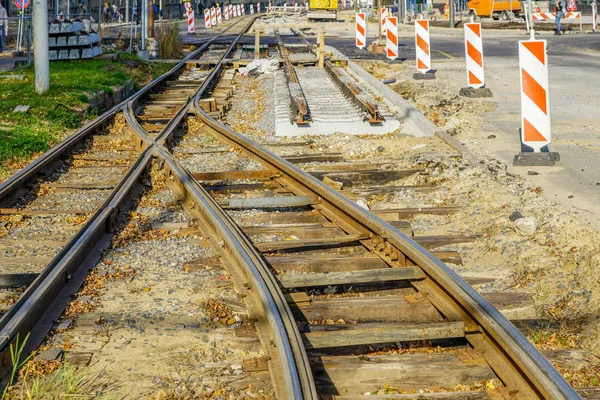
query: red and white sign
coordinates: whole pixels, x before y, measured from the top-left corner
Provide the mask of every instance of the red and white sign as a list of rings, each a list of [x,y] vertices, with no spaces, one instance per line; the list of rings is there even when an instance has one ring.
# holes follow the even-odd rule
[[[519,41],[519,56],[521,91],[521,137],[522,143],[534,149],[534,152],[540,152],[541,148],[551,143],[551,132],[549,98],[548,67],[546,45],[546,40]]]
[[[430,40],[429,29],[429,20],[415,20],[415,37],[416,59],[416,66],[418,71],[425,73],[431,70]]]
[[[217,22],[216,11],[214,7],[213,7],[210,9],[211,21],[212,26],[216,26],[217,24]]]
[[[570,11],[577,11],[577,7],[576,2],[575,0],[569,0],[567,7],[567,10]]]
[[[366,45],[366,13],[356,13],[356,46],[362,50]]]
[[[194,33],[195,31],[194,11],[190,9],[187,13],[188,27],[188,33]]]
[[[481,25],[480,23],[466,23],[464,27],[465,39],[465,49],[467,73],[467,83],[470,88],[479,88],[484,87],[485,83],[483,55],[482,34]]]
[[[14,3],[17,8],[22,9],[27,8],[30,4],[30,0],[14,0]]]
[[[387,29],[388,27],[386,38],[386,54],[389,59],[393,60],[398,57],[398,49],[397,26],[397,17],[387,17]]]
[[[381,28],[382,34],[385,35],[386,33],[386,22],[388,14],[388,11],[386,7],[382,7],[381,10],[381,20],[380,18]]]
[[[211,28],[211,21],[210,12],[208,9],[204,9],[205,27],[206,28]]]
[[[554,13],[533,13],[532,16],[532,20],[535,21],[541,21],[554,20],[556,17],[556,13],[552,12]],[[581,19],[581,12],[566,12],[562,18],[563,19]]]

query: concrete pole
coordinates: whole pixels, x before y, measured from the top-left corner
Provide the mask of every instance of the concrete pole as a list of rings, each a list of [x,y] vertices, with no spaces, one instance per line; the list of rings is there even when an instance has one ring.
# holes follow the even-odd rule
[[[146,51],[146,39],[148,36],[148,0],[142,0],[143,10],[142,19],[143,17],[143,29],[141,32],[141,46],[142,50]]]
[[[125,13],[125,23],[129,23],[130,21],[130,9],[129,0],[126,0]]]
[[[260,57],[260,38],[261,30],[259,29],[255,29],[255,59],[259,59]]]
[[[449,0],[450,9],[449,28],[455,28],[455,11],[454,0]]]
[[[48,28],[48,5],[47,0],[33,0],[33,8],[32,13],[34,33],[34,37],[35,49],[34,53],[35,87],[36,94],[42,94],[48,91],[50,86],[49,65]]]
[[[98,34],[101,34],[101,29],[102,11],[102,0],[98,0],[98,28],[97,30]],[[90,1],[90,16],[91,14],[91,3]]]

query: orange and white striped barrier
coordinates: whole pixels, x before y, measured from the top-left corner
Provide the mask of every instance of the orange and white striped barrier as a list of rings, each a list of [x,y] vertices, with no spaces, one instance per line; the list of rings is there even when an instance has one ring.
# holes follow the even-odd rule
[[[345,8],[346,8],[346,0],[342,0],[342,7]]]
[[[216,8],[217,20],[218,23],[222,23],[223,21],[221,8],[220,6]]]
[[[386,35],[386,30],[388,11],[386,7],[382,7],[381,10],[380,22],[381,26],[381,30],[383,35]]]
[[[204,12],[205,24],[205,28],[211,28],[211,22],[210,11],[207,9],[205,9]]]
[[[234,6],[233,9],[233,17],[237,17],[238,16],[237,11],[238,11],[238,7],[236,6]]]
[[[485,81],[483,57],[482,32],[480,23],[466,23],[464,27],[465,39],[466,66],[467,68],[467,83],[470,88],[480,88],[485,86]]]
[[[416,59],[416,66],[418,71],[425,73],[431,70],[430,40],[429,29],[429,20],[415,20],[415,37]]]
[[[598,29],[598,23],[597,18],[598,14],[597,9],[597,4],[594,2],[592,5],[592,29],[595,33]]]
[[[532,13],[532,23],[535,21],[552,21],[556,19],[556,15],[555,11],[550,13]],[[580,25],[580,31],[583,32],[582,25],[582,17],[581,12],[565,12],[561,20],[571,19],[578,20]]]
[[[362,50],[366,45],[366,13],[356,13],[356,46]]]
[[[245,5],[240,5],[241,10],[241,14],[242,16],[245,15]]]
[[[397,17],[387,17],[387,29],[388,27],[386,38],[386,53],[388,59],[395,60],[398,56],[398,48],[397,25]]]
[[[256,13],[259,14],[261,13],[261,5],[258,1],[256,4]]]
[[[228,5],[224,5],[224,6],[223,10],[224,18],[226,21],[229,20],[229,9]]]
[[[253,15],[254,13],[254,5],[252,4],[250,4],[250,14]]]
[[[210,10],[211,22],[212,26],[216,26],[217,24],[216,10],[213,6]]]
[[[540,152],[541,148],[551,143],[551,131],[549,101],[548,67],[546,45],[546,40],[528,40],[519,42],[519,56],[521,91],[521,137],[522,143],[534,149],[534,152]]]
[[[194,11],[190,9],[187,11],[188,29],[188,33],[194,33],[195,31]]]

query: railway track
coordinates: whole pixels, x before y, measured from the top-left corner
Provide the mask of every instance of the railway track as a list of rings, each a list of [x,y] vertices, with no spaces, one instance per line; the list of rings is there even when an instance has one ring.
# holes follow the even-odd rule
[[[280,157],[218,122],[227,107],[233,76],[223,65],[235,44],[224,51],[216,68],[193,77],[202,81],[196,89],[182,71],[184,62],[126,103],[121,116],[116,107],[35,164],[0,186],[0,198],[15,207],[6,212],[7,241],[22,228],[22,219],[53,202],[79,201],[96,205],[82,208],[83,219],[76,234],[64,237],[58,253],[41,253],[53,258],[0,320],[0,331],[3,372],[7,372],[8,349],[18,335],[33,334],[28,346],[32,351],[53,326],[73,291],[79,287],[110,241],[116,227],[143,192],[142,182],[150,169],[161,172],[164,182],[187,215],[177,227],[199,232],[205,252],[216,252],[221,260],[202,260],[207,269],[226,268],[249,314],[242,325],[259,338],[276,398],[329,399],[358,399],[382,389],[388,392],[379,398],[578,398],[577,394],[515,327],[426,248],[426,241],[417,241],[402,233],[403,223],[389,224],[332,189],[353,168],[322,164],[309,173],[293,165],[316,160],[337,163],[336,155]],[[126,140],[119,151],[133,156],[122,159],[125,168],[114,167],[115,155],[100,167],[125,171],[109,184],[76,170],[86,164],[72,163],[67,169],[61,157],[73,158],[71,148],[77,146],[80,154],[95,161],[102,155],[100,143],[108,142],[114,152],[115,140]],[[77,201],[70,197],[55,198],[42,184],[51,180],[65,185],[77,174],[76,184],[91,183],[89,196]],[[374,175],[357,168],[367,187],[359,190],[368,191]],[[93,198],[100,185],[106,185],[105,197]],[[35,232],[46,230],[47,220],[33,225]],[[388,176],[392,182],[418,170]],[[34,180],[44,171],[49,171],[42,182]],[[187,120],[189,105],[196,115]],[[119,137],[98,140],[96,136]]]

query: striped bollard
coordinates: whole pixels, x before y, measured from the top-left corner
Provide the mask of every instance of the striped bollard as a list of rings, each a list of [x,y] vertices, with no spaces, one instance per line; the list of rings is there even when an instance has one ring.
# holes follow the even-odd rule
[[[210,11],[207,9],[205,9],[204,12],[205,24],[205,28],[211,28],[211,24]]]
[[[210,9],[211,21],[212,26],[216,26],[217,24],[216,11],[214,7],[213,7]]]
[[[388,31],[386,37],[386,53],[388,59],[395,60],[398,56],[398,49],[397,26],[397,17],[387,17],[387,25]]]
[[[492,97],[491,91],[485,87],[485,79],[483,53],[482,32],[480,23],[467,23],[464,25],[465,43],[465,53],[467,77],[467,87],[460,90],[459,94],[463,96],[473,98],[488,97]]]
[[[217,21],[219,24],[223,22],[222,14],[220,5],[219,7],[216,8],[217,17]]]
[[[595,33],[598,29],[598,25],[597,16],[598,14],[597,9],[597,5],[595,1],[592,5],[592,29]]]
[[[245,15],[245,7],[244,5],[240,5],[241,13],[242,16]]]
[[[233,8],[233,17],[237,17],[238,16],[237,12],[238,8],[239,7],[235,6]]]
[[[224,5],[224,6],[223,10],[224,18],[226,21],[229,20],[229,9],[228,5]]]
[[[256,4],[256,10],[257,14],[260,14],[261,12],[261,5],[258,1]]]
[[[230,18],[233,18],[234,16],[233,8],[232,4],[230,4],[228,5],[229,13]]]
[[[431,72],[430,38],[429,33],[429,20],[415,20],[415,40],[416,62],[416,69],[420,72],[414,74],[413,78],[418,80],[427,79],[425,80],[435,79],[435,75]]]
[[[382,7],[381,10],[381,18],[380,20],[382,35],[386,35],[387,29],[387,23],[386,23],[388,15],[388,11],[386,7]]]
[[[366,17],[365,13],[356,13],[356,46],[362,50],[366,45]]]
[[[254,13],[254,6],[251,2],[250,7],[250,14],[253,15]]]
[[[513,165],[520,166],[552,166],[559,158],[558,153],[549,153],[546,148],[551,141],[551,129],[549,99],[548,65],[547,56],[547,40],[535,40],[519,41],[519,57],[521,92],[521,130],[520,134],[522,146],[522,151],[513,159]]]
[[[187,14],[188,24],[188,33],[194,33],[195,31],[194,10],[189,10]]]

